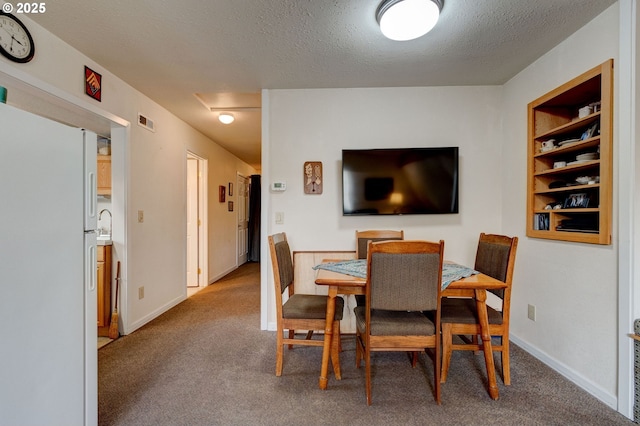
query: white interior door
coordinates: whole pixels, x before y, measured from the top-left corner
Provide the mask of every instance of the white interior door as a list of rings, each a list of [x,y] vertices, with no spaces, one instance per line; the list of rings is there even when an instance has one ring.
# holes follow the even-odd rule
[[[199,234],[198,230],[199,224],[198,211],[199,213],[198,196],[199,191],[198,178],[199,170],[198,163],[198,159],[188,155],[187,160],[187,257],[187,287],[199,287]]]
[[[247,262],[248,252],[248,230],[249,208],[249,178],[239,175],[238,174],[237,183],[237,197],[238,233],[237,237],[238,245],[238,265],[241,265]]]

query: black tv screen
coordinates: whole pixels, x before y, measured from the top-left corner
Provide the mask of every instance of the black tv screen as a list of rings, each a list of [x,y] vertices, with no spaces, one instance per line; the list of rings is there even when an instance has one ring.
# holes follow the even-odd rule
[[[435,148],[370,149],[358,150],[342,150],[343,202],[343,215],[445,214],[458,213],[458,147],[439,147]]]

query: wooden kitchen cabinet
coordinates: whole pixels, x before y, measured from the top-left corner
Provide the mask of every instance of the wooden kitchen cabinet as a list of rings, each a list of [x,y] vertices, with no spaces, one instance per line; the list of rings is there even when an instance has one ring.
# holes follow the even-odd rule
[[[107,336],[110,323],[111,311],[111,245],[97,246],[97,298],[98,302],[97,309],[97,316],[98,336]]]
[[[111,194],[111,155],[97,155],[97,195],[110,196]]]

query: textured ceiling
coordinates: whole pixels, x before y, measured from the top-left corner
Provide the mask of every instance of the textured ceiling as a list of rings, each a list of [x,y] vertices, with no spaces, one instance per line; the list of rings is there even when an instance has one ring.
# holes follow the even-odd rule
[[[260,168],[260,113],[254,110],[236,112],[236,122],[226,127],[217,122],[216,117],[203,103],[204,98],[214,106],[244,106],[245,99],[260,93],[261,89],[483,85],[502,84],[612,4],[616,0],[446,0],[439,23],[433,31],[419,39],[407,42],[392,42],[381,35],[375,19],[375,11],[381,0],[110,0],[67,0],[48,3],[46,13],[29,17],[248,163]],[[230,105],[215,104],[222,100]]]

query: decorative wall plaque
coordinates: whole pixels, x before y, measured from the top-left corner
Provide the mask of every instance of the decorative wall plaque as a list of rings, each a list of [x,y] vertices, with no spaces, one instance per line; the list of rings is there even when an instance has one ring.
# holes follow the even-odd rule
[[[101,93],[102,79],[102,75],[85,66],[85,93],[92,98],[100,102],[101,102]]]
[[[304,194],[322,194],[322,162],[304,162]]]

